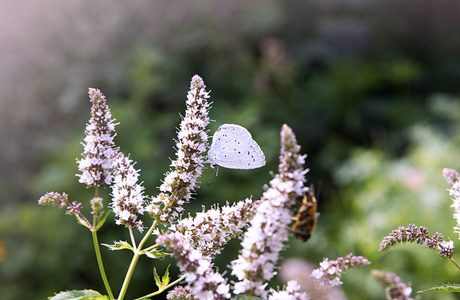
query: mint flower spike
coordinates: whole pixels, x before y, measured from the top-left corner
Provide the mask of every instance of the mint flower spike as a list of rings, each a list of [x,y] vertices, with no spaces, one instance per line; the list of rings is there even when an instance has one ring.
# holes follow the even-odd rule
[[[280,291],[276,291],[272,290],[270,296],[269,294],[268,300],[284,300],[288,299],[293,300],[307,300],[311,299],[306,292],[301,292],[301,288],[300,284],[296,281],[292,280],[288,282],[286,287],[285,290]]]
[[[238,258],[231,263],[233,273],[238,279],[234,286],[234,294],[250,294],[267,298],[266,286],[268,281],[276,274],[275,267],[279,254],[283,247],[283,242],[287,240],[289,232],[288,225],[291,221],[292,213],[290,208],[295,202],[297,198],[302,196],[307,189],[304,185],[306,172],[303,168],[305,156],[300,154],[300,148],[292,131],[287,125],[283,125],[281,131],[281,144],[279,172],[270,182],[270,186],[263,195],[261,203],[258,207],[241,244],[243,248]]]
[[[208,138],[206,127],[209,123],[208,111],[210,107],[208,100],[210,94],[205,91],[206,86],[200,76],[194,75],[191,81],[186,103],[187,108],[185,115],[180,123],[176,147],[177,148],[176,159],[171,164],[172,169],[165,174],[165,178],[160,188],[161,192],[158,196],[153,198],[147,209],[150,214],[159,221],[163,223],[172,223],[172,220],[177,218],[183,210],[182,206],[190,200],[197,186],[197,179],[201,176],[204,165],[204,158],[202,155],[208,147]]]
[[[170,230],[175,232],[176,236],[185,241],[188,241],[194,248],[199,250],[203,255],[208,256],[212,258],[221,253],[223,246],[231,239],[236,237],[242,232],[242,228],[246,225],[249,220],[255,214],[255,209],[260,202],[247,199],[233,204],[224,206],[220,210],[217,205],[207,211],[198,213],[195,217],[191,217],[180,220],[177,225],[172,225]]]
[[[103,216],[105,212],[102,210],[104,206],[103,202],[103,198],[99,197],[95,197],[90,201],[91,207],[91,213],[95,218],[99,219]]]
[[[213,264],[210,256],[203,255],[199,250],[194,248],[192,244],[187,240],[182,239],[179,234],[173,233],[169,233],[158,236],[157,243],[164,246],[170,251],[172,251],[172,256],[176,259],[181,272],[185,273],[185,279],[188,283],[193,295],[197,299],[215,299],[217,300],[230,298],[229,287],[225,278],[220,273],[213,271]]]
[[[144,188],[138,183],[139,171],[135,169],[133,161],[126,157],[122,152],[118,152],[113,161],[113,166],[114,182],[112,186],[112,196],[113,198],[111,207],[117,219],[115,224],[124,225],[129,228],[135,228],[142,232],[143,230],[143,224],[141,220],[138,220],[138,214],[144,214],[144,197],[143,192]]]
[[[75,215],[82,220],[82,224],[88,227],[91,226],[88,220],[84,216],[81,212],[82,206],[81,202],[73,201],[71,204],[68,200],[68,195],[65,193],[60,194],[56,192],[49,192],[44,195],[38,200],[38,204],[44,206],[59,206],[59,208],[66,208],[66,215]]]
[[[84,183],[89,187],[98,187],[104,184],[110,185],[112,178],[111,172],[112,164],[112,158],[117,151],[113,140],[116,135],[115,130],[116,123],[114,123],[110,110],[106,102],[105,96],[101,93],[99,89],[89,88],[88,93],[92,104],[91,113],[91,117],[85,131],[86,135],[82,144],[84,147],[83,156],[79,161],[77,158],[78,168],[81,174],[76,174],[79,178],[79,183]]]
[[[452,259],[452,255],[455,248],[453,242],[454,241],[447,241],[443,240],[443,234],[436,232],[431,238],[428,234],[428,229],[423,226],[418,227],[414,224],[410,224],[406,227],[402,227],[402,226],[395,230],[391,231],[390,235],[385,237],[380,244],[379,251],[384,251],[389,249],[397,245],[408,242],[420,244],[429,248],[430,249],[434,250],[438,249],[439,250],[438,254],[442,257]]]
[[[442,172],[442,174],[445,179],[449,185],[453,186],[456,182],[460,181],[460,175],[456,170],[447,168],[444,168]]]
[[[193,296],[191,287],[185,286],[176,286],[170,291],[168,293],[166,298],[169,300],[199,300]]]
[[[454,232],[459,234],[460,239],[460,175],[456,170],[450,169],[445,168],[442,173],[447,182],[451,187],[449,190],[450,197],[451,196],[454,203],[450,206],[454,208],[454,212],[453,216],[457,223],[454,227]]]
[[[48,206],[58,206],[61,208],[66,208],[66,214],[71,215],[80,215],[81,210],[83,205],[79,202],[75,201],[71,203],[68,200],[68,195],[65,193],[60,194],[55,192],[49,192],[39,198],[38,203],[39,205]]]
[[[400,278],[393,273],[380,270],[372,270],[372,275],[381,285],[385,287],[386,294],[387,300],[412,300],[414,299],[409,297],[412,292],[412,288],[409,287],[402,282],[401,282]]]
[[[362,256],[355,256],[351,253],[344,257],[340,257],[335,260],[330,261],[328,258],[324,259],[320,264],[320,268],[318,268],[312,271],[311,275],[318,283],[320,287],[328,289],[342,284],[341,279],[343,272],[350,268],[353,268],[370,265],[370,261]]]
[[[189,289],[186,290],[190,293],[194,295],[196,299],[224,299],[229,297],[229,286],[221,275],[213,270],[212,259],[221,252],[222,248],[230,239],[235,237],[241,233],[248,220],[254,215],[255,208],[260,202],[247,199],[233,204],[224,206],[220,209],[216,206],[208,211],[199,213],[195,216],[180,220],[177,225],[173,225],[169,228],[172,232],[159,235],[157,243],[166,247],[172,252],[172,256],[177,260],[181,272],[185,274]],[[177,295],[181,295],[185,292],[181,290],[173,299],[190,299],[188,298],[181,298]]]
[[[61,208],[67,207],[69,204],[68,199],[68,195],[65,193],[59,194],[61,193],[53,192],[49,192],[39,198],[38,203],[39,205],[48,206],[58,206]]]

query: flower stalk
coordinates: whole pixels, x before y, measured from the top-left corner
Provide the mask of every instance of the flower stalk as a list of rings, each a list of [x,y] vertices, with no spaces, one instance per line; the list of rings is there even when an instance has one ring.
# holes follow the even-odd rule
[[[115,134],[115,127],[117,124],[112,117],[110,110],[107,104],[105,96],[101,93],[99,89],[89,88],[88,93],[92,104],[91,113],[91,117],[86,127],[86,136],[83,143],[84,149],[81,160],[76,160],[81,174],[77,174],[80,182],[85,184],[89,187],[97,187],[105,184],[109,185],[112,181],[112,176],[111,172],[112,166],[112,159],[118,150],[115,146],[114,140]]]
[[[455,262],[452,258],[452,255],[455,248],[452,241],[447,241],[443,240],[443,235],[437,232],[432,236],[428,236],[428,229],[423,226],[418,227],[414,224],[410,224],[406,227],[402,226],[395,230],[392,230],[389,235],[385,237],[382,241],[380,245],[379,251],[385,251],[400,244],[408,242],[420,244],[429,248],[433,250],[439,250],[438,254],[442,257],[451,259]]]
[[[133,256],[126,274],[118,297],[117,300],[123,300],[127,291],[128,287],[136,266],[139,258],[142,253],[142,249],[144,245],[155,229],[159,221],[155,220],[149,229],[145,234],[143,238],[140,242],[138,246],[133,249]]]
[[[234,286],[234,293],[239,294],[245,294],[249,297],[255,295],[266,298],[268,293],[264,290],[268,281],[276,274],[275,265],[284,242],[288,239],[289,230],[288,225],[291,221],[292,213],[290,208],[295,202],[307,189],[304,185],[306,171],[303,167],[305,160],[305,156],[300,154],[300,148],[292,131],[287,125],[283,125],[281,132],[281,144],[279,172],[270,182],[270,188],[263,194],[261,203],[258,208],[249,228],[245,234],[242,243],[243,249],[237,259],[231,262],[232,272],[238,279]]]
[[[200,76],[194,75],[191,81],[186,103],[187,107],[185,116],[180,123],[176,145],[177,150],[176,159],[171,164],[172,169],[165,174],[165,178],[160,188],[161,192],[158,196],[153,198],[147,209],[150,214],[164,224],[172,224],[183,210],[182,206],[190,200],[197,186],[197,180],[201,175],[204,165],[205,160],[202,154],[208,149],[208,139],[206,127],[209,123],[208,113],[210,105],[208,101],[209,94],[206,90],[204,82]]]
[[[369,260],[362,256],[355,256],[351,253],[343,257],[339,257],[335,260],[324,259],[320,264],[320,268],[313,270],[311,275],[318,283],[320,287],[325,288],[331,288],[342,284],[341,277],[342,275],[347,269],[359,267],[366,266],[370,264]]]
[[[92,230],[91,232],[92,234],[92,238],[96,256],[99,269],[103,282],[107,292],[110,299],[114,299],[113,293],[110,286],[105,270],[101,254],[96,230]]]
[[[385,287],[386,295],[388,300],[412,300],[414,299],[409,297],[412,292],[412,288],[409,287],[402,282],[399,277],[394,274],[393,273],[379,270],[372,270],[372,275],[381,285]]]

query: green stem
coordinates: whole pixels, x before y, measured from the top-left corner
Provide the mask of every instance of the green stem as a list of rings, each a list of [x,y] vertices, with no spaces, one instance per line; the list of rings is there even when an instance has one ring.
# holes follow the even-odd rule
[[[134,236],[133,231],[131,227],[127,228],[129,229],[130,236],[133,248],[136,249],[137,249],[136,242]]]
[[[144,249],[145,252],[148,252],[156,248],[158,248],[158,246],[160,245],[156,244],[154,245],[153,245]]]
[[[161,293],[165,290],[166,290],[175,285],[184,279],[185,279],[185,274],[178,279],[155,292],[141,297],[133,300],[140,300],[155,296]]]
[[[151,235],[153,231],[156,227],[159,221],[155,220],[151,227],[150,227],[148,231],[145,235],[144,237],[139,244],[137,249],[140,251],[141,250],[143,246]]]
[[[136,265],[139,258],[140,257],[142,248],[145,243],[152,233],[154,229],[155,229],[158,222],[155,219],[155,221],[149,229],[139,244],[134,250],[134,254],[128,270],[126,275],[121,289],[119,295],[118,300],[123,300],[123,299],[125,295],[131,279]]]
[[[104,268],[103,264],[100,250],[96,231],[91,231],[92,233],[93,242],[95,250],[97,260],[100,272],[106,289],[109,297],[111,299],[115,299],[111,290]]]
[[[121,289],[119,295],[118,300],[122,300],[123,299],[125,295],[132,276],[136,265],[138,260],[140,256],[140,253],[136,251],[133,257],[126,275]]]
[[[93,229],[97,228],[97,222],[100,220],[96,217],[96,213],[95,215],[93,211],[92,213],[93,215],[93,219],[92,230],[93,232]],[[95,188],[95,196],[94,196],[95,198],[99,197],[99,188],[97,185]]]
[[[245,293],[246,296],[248,300],[251,300],[253,294],[252,291],[249,291]]]

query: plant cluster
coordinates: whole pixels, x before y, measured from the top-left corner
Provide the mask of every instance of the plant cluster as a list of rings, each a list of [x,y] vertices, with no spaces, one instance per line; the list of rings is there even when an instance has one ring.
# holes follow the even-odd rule
[[[77,159],[79,171],[79,182],[94,190],[94,197],[89,201],[91,218],[84,214],[82,201],[70,201],[66,193],[49,192],[39,199],[39,204],[66,208],[66,214],[74,215],[79,223],[90,230],[100,273],[107,293],[88,290],[61,292],[50,299],[125,299],[135,269],[140,257],[144,255],[152,259],[161,259],[168,255],[174,258],[181,273],[180,277],[171,282],[168,269],[161,278],[154,267],[153,274],[157,290],[135,299],[149,299],[168,290],[167,299],[226,299],[240,297],[270,299],[311,299],[311,293],[295,280],[291,280],[282,288],[274,289],[268,285],[276,274],[280,256],[292,231],[289,226],[296,214],[294,210],[296,202],[309,192],[305,176],[308,171],[304,166],[306,156],[302,154],[294,133],[288,125],[282,125],[280,135],[281,145],[278,172],[269,183],[260,200],[253,200],[249,197],[221,207],[215,205],[192,216],[185,217],[185,205],[191,201],[196,201],[199,188],[199,178],[208,160],[206,153],[209,147],[207,126],[209,122],[210,96],[201,77],[196,74],[191,81],[186,103],[187,109],[178,129],[176,144],[176,158],[171,163],[171,169],[166,173],[158,195],[147,197],[134,161],[117,147],[114,142],[116,121],[112,117],[106,98],[98,89],[89,88],[89,97],[92,104],[91,117],[87,125],[82,158]],[[115,251],[129,249],[133,255],[123,282],[116,297],[105,271],[97,234],[113,211],[116,225],[124,226],[128,230],[130,241],[117,241],[112,244],[101,244]],[[460,267],[452,257],[454,249],[453,241],[446,241],[439,232],[429,237],[427,227],[411,225],[392,231],[380,244],[381,251],[406,242],[416,243],[438,251],[439,255],[450,260]],[[346,269],[367,266],[371,262],[362,256],[356,256],[351,253],[333,260],[326,258],[309,274],[316,290],[329,290],[333,287],[342,284],[341,278]],[[412,290],[390,272],[373,270],[373,276],[385,287],[387,299],[409,299]],[[214,259],[223,249],[230,240],[237,237],[241,238],[241,249],[237,258],[229,263],[229,272],[222,272],[215,266]],[[450,193],[454,201],[455,219],[460,220],[460,175],[454,170],[446,169],[443,173],[447,181],[451,186]],[[111,203],[107,206],[99,194],[99,188],[111,187]],[[455,284],[428,290],[457,290]],[[145,224],[140,216],[146,214],[150,216],[150,224]],[[140,240],[135,239],[134,230],[144,234]],[[460,233],[460,224],[454,229]]]

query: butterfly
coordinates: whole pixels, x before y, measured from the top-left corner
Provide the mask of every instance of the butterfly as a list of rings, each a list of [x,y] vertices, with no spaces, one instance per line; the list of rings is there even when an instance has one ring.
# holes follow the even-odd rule
[[[217,166],[234,169],[253,169],[261,167],[265,165],[265,156],[259,145],[257,143],[252,137],[249,131],[245,128],[241,126],[233,124],[223,124],[214,134],[210,148],[208,152],[208,161],[212,167]]]

